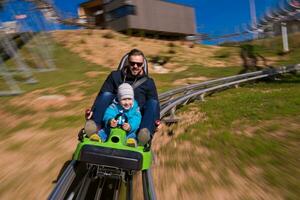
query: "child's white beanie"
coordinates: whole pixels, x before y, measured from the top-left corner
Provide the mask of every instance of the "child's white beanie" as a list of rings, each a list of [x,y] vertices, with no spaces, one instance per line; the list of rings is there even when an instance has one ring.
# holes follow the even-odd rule
[[[131,85],[127,83],[125,83],[121,84],[118,88],[118,95],[117,93],[118,101],[119,101],[123,99],[128,98],[134,99],[134,93],[133,89]]]

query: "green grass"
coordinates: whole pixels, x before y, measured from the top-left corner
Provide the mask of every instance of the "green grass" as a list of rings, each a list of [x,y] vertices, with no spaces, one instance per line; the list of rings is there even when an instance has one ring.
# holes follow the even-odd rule
[[[83,116],[72,115],[68,115],[70,116],[56,117],[49,117],[47,121],[42,124],[40,128],[43,129],[57,130],[60,129],[72,127],[78,127],[83,124],[84,120],[84,116],[82,115]]]
[[[197,65],[193,65],[189,67],[188,73],[193,74],[200,76],[203,76],[211,78],[219,78],[234,75],[238,74],[242,69],[242,67],[232,66],[233,67],[220,68],[216,68],[201,66]]]
[[[71,52],[57,44],[55,46],[54,58],[55,56],[55,63],[57,67],[57,70],[52,72],[35,74],[37,78],[41,82],[35,86],[27,86],[24,88],[33,89],[51,87],[56,87],[70,82],[71,81],[88,81],[86,76],[83,74],[89,71],[95,70],[108,72],[109,70],[102,67],[98,65],[92,64],[83,60],[77,55]],[[63,78],[62,76],[63,73]]]
[[[6,149],[9,151],[17,151],[21,150],[21,149],[24,144],[24,142],[16,142],[14,143],[9,145]]]
[[[158,88],[159,93],[161,93],[175,87],[174,86],[173,84],[175,80],[193,77],[197,77],[202,76],[213,79],[218,78],[235,75],[239,73],[242,69],[241,67],[231,67],[221,68],[207,67],[199,65],[190,65],[187,69],[181,72],[177,73],[172,72],[167,75],[165,74],[152,74],[151,77],[153,77],[155,81]]]
[[[8,112],[19,116],[32,115],[37,112],[33,110],[25,107],[20,106],[16,106],[9,103],[9,100],[16,98],[19,98],[22,102],[22,96],[31,91],[39,89],[47,89],[41,93],[44,95],[55,94],[70,95],[69,91],[78,88],[80,92],[82,90],[87,98],[95,98],[95,96],[105,78],[110,71],[109,69],[101,66],[89,63],[85,61],[77,55],[71,52],[65,48],[58,44],[54,43],[53,45],[54,55],[55,60],[54,60],[57,70],[53,71],[40,73],[38,72],[34,72],[34,78],[40,81],[36,84],[29,85],[22,82],[18,83],[21,88],[25,93],[16,97],[0,97],[0,108],[1,108]],[[91,71],[97,71],[108,72],[105,74],[100,74],[99,77],[91,78],[86,76],[85,73]],[[78,85],[74,86],[69,84],[74,81],[81,81],[89,86]],[[6,62],[9,69],[14,69],[15,65],[12,59]],[[4,89],[8,89],[8,87],[2,79],[0,81],[0,88]],[[21,49],[20,52],[26,57],[27,53],[26,49]],[[50,89],[55,89],[52,91],[48,89]]]
[[[57,70],[49,72],[43,73],[34,72],[34,76],[40,83],[33,85],[27,85],[22,83],[20,87],[26,91],[31,91],[37,89],[41,89],[51,87],[57,87],[68,83],[72,81],[90,81],[87,79],[92,79],[94,78],[89,78],[84,74],[89,71],[101,71],[109,73],[109,69],[98,65],[89,63],[90,62],[85,61],[77,55],[71,52],[67,49],[56,43],[53,43],[53,57],[55,58],[54,62],[57,67]],[[6,62],[9,69],[15,69],[15,64],[12,59]],[[23,58],[28,57],[28,50],[24,48],[20,50]],[[104,79],[105,75],[98,75],[103,79]]]
[[[11,122],[15,124],[15,126],[11,128],[9,128],[6,124],[0,123],[2,130],[0,134],[0,139],[2,139],[6,138],[10,136],[16,132],[21,131],[25,129],[32,128],[33,126],[33,124],[29,121],[23,121],[19,123],[18,121],[14,122]]]
[[[241,88],[228,90],[206,98],[207,101],[190,105],[181,111],[186,111],[192,108],[198,108],[200,112],[205,113],[205,120],[202,121],[187,128],[185,133],[179,136],[176,140],[179,144],[184,141],[191,142],[192,146],[188,152],[176,150],[172,145],[167,145],[161,150],[167,158],[165,162],[167,167],[173,168],[180,166],[185,169],[192,168],[201,174],[206,177],[203,184],[212,185],[220,184],[228,179],[226,172],[234,170],[239,174],[247,179],[256,181],[252,176],[247,173],[248,169],[255,166],[262,170],[261,179],[265,181],[268,186],[274,188],[286,199],[297,199],[300,195],[300,188],[299,184],[300,176],[299,164],[300,166],[299,154],[300,136],[300,76],[295,76],[287,75],[279,81],[261,82],[255,84],[247,85]],[[200,154],[192,149],[198,146],[208,149],[211,153],[208,155]],[[209,161],[214,166],[209,169],[201,169],[201,163],[203,159]],[[222,178],[217,181],[208,176],[211,172]],[[289,123],[298,124],[298,126],[289,126]],[[184,183],[190,187],[190,183]],[[196,187],[192,190],[197,191]],[[203,188],[198,190],[200,193]],[[230,181],[224,185],[230,184]]]
[[[72,96],[71,90],[77,89],[83,92],[86,98],[80,101],[69,102],[68,105],[59,108],[51,107],[47,108],[45,111],[50,117],[52,112],[66,111],[76,109],[83,111],[90,106],[91,102],[95,97],[102,83],[110,70],[101,66],[89,63],[60,45],[54,43],[54,61],[57,67],[55,71],[39,73],[40,72],[34,72],[34,76],[39,82],[33,85],[28,85],[21,82],[18,83],[19,85],[25,93],[15,97],[0,97],[0,109],[10,114],[19,118],[33,115],[43,111],[38,111],[31,109],[27,106],[17,106],[9,101],[18,98],[22,102],[22,96],[26,95],[29,92],[39,89],[46,89],[40,93],[44,95],[58,94],[67,96]],[[66,127],[70,127],[79,126],[84,121],[83,114],[80,116],[71,116],[59,117],[55,118],[51,117],[43,124],[39,128],[53,129],[51,130],[60,129]],[[1,133],[1,137],[4,136],[10,135],[20,130],[32,127],[34,125],[25,121],[13,128],[8,128],[4,123],[1,127],[6,129]],[[108,72],[105,74],[101,74],[97,77],[93,78],[88,77],[84,74],[90,71],[97,71]],[[9,69],[14,69],[15,67],[13,60],[8,60],[7,64]],[[25,58],[29,57],[27,49],[22,48],[20,51]],[[4,81],[1,78],[1,82],[0,88],[4,89],[8,88]],[[75,81],[82,81],[84,84],[71,85],[69,84]]]
[[[24,106],[20,106],[9,104],[5,104],[5,106],[2,105],[4,110],[9,113],[14,114],[12,115],[17,115],[19,117],[24,116],[33,115],[37,113],[37,111]]]
[[[299,60],[300,54],[300,48],[296,48],[291,51],[291,52],[284,56],[278,61],[278,64],[283,65],[287,65],[291,64],[300,63],[300,58]]]
[[[3,78],[4,77],[0,77],[0,91],[9,91],[10,89],[6,82]]]
[[[233,59],[230,57],[234,54],[237,54],[238,53],[238,49],[236,48],[232,48],[226,47],[228,48],[223,48],[216,51],[214,56],[212,57],[217,59],[220,60],[228,60]]]
[[[254,52],[261,55],[265,57],[277,57],[278,61],[275,63],[278,65],[283,65],[300,63],[300,45],[299,34],[292,34],[288,37],[290,53],[283,53],[282,41],[282,37],[281,36],[277,36],[273,38],[263,39],[251,42],[251,43],[254,47]]]

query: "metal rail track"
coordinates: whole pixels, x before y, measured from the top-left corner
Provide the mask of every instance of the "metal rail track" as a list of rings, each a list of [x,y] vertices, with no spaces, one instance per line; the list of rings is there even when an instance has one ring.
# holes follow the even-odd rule
[[[270,77],[281,74],[300,71],[300,64],[285,66],[274,68],[269,68],[264,70],[242,74],[208,81],[201,83],[194,84],[175,89],[166,92],[159,95],[161,109],[160,114],[161,119],[171,114],[172,115],[176,109],[177,106],[185,105],[187,103],[196,99],[200,99],[203,100],[206,95],[212,93],[229,88],[233,87],[246,82],[260,79]]]
[[[83,199],[105,200],[109,199],[116,200],[124,199],[129,200],[133,200],[133,174],[128,174],[124,177],[114,176],[98,176],[96,166],[86,167],[89,166],[85,163],[72,160],[68,165],[60,177],[55,187],[52,192],[48,198],[48,200],[85,200]],[[146,200],[156,200],[156,194],[155,194],[151,170],[142,170],[142,179],[144,198]]]
[[[133,175],[127,176],[127,180],[117,179],[106,177],[96,179],[93,174],[95,169],[93,167],[89,168],[86,168],[85,164],[72,160],[64,171],[52,193],[50,195],[48,199],[51,200],[61,200],[65,199],[70,200],[74,199],[78,200],[85,199],[124,199],[131,200],[133,191],[132,182]],[[168,91],[159,95],[160,105],[161,106],[160,117],[162,119],[176,111],[177,107],[188,103],[199,98],[203,100],[205,95],[236,86],[243,83],[268,77],[270,77],[281,74],[300,71],[300,64],[295,65],[285,66],[277,68],[271,68],[264,70],[248,73],[222,78],[186,86],[171,90]],[[142,174],[144,197],[145,200],[155,200],[156,196],[154,188],[151,170],[144,170]]]

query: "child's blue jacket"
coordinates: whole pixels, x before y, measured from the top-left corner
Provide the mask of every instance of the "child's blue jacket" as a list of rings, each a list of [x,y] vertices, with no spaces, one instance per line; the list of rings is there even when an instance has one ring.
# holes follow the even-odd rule
[[[115,99],[112,104],[107,108],[104,114],[103,120],[105,124],[106,133],[109,133],[110,131],[110,125],[108,124],[111,119],[115,118],[118,114],[123,113],[127,116],[128,120],[128,122],[131,128],[128,134],[135,133],[138,129],[140,125],[141,121],[141,115],[139,107],[137,102],[135,99],[132,108],[128,110],[125,110]]]

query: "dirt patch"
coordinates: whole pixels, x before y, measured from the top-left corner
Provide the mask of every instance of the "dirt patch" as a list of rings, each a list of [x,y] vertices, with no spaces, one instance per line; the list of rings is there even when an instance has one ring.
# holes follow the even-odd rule
[[[1,181],[0,192],[1,199],[25,199],[45,199],[49,194],[53,186],[52,183],[55,179],[63,163],[67,160],[71,158],[72,153],[75,148],[76,144],[75,134],[79,129],[66,129],[58,131],[51,131],[28,129],[16,133],[11,137],[0,142],[0,151],[1,155],[0,165],[5,167],[1,169],[0,174]]]
[[[32,101],[31,107],[33,107],[37,110],[43,109],[43,108],[52,106],[61,107],[65,106],[67,102],[66,101],[66,97],[63,95],[46,95],[38,97]]]
[[[182,85],[187,85],[196,83],[200,81],[205,81],[211,79],[207,77],[199,76],[201,77],[191,77],[182,79],[178,79],[172,83],[174,84],[172,85],[177,85],[175,86]]]
[[[56,94],[55,95],[56,89],[51,89],[54,94],[46,95],[41,94],[46,91],[36,91],[28,93],[22,96],[22,99],[17,98],[10,101],[12,105],[25,107],[29,109],[35,110],[39,112],[47,110],[50,107],[56,108],[60,108],[65,106],[71,103],[85,99],[84,98],[84,94],[83,92],[78,90],[79,89],[70,89],[65,92],[69,94],[68,95]],[[77,84],[79,84],[73,82],[72,85]]]
[[[284,119],[277,119],[265,121],[263,121],[253,126],[244,125],[245,123],[238,121],[233,123],[233,129],[235,134],[241,134],[245,136],[252,137],[258,133],[264,133],[269,135],[269,136],[281,138],[281,137],[285,137],[290,131],[294,132],[298,130],[300,130],[300,126],[299,121],[296,117],[296,119],[289,119],[282,118]]]
[[[2,127],[3,129],[6,128],[12,128],[16,126],[16,123],[14,122],[18,122],[20,119],[17,117],[12,115],[7,112],[0,109],[0,116],[1,126],[2,124],[6,127]]]
[[[184,66],[180,67],[172,67],[174,73],[175,72],[179,72],[187,70],[189,68],[187,66]],[[166,67],[168,68],[168,64]]]
[[[149,72],[152,73],[156,73],[163,74],[173,72],[177,72],[175,73],[187,70],[189,68],[186,66],[179,66],[178,64],[172,63],[167,63],[162,66],[160,65],[151,65],[153,66],[149,68]]]
[[[85,98],[84,93],[85,92],[78,90],[80,89],[70,89],[66,91],[68,92],[66,93],[70,94],[67,96],[67,102],[71,102],[70,103],[74,102],[78,102],[84,99]]]
[[[48,108],[58,108],[69,105],[69,103],[79,102],[83,100],[84,94],[78,91],[75,87],[75,89],[66,90],[64,95],[57,93],[57,88],[50,88],[42,90],[37,90],[12,99],[6,104],[12,108],[9,111],[8,108],[0,110],[0,119],[1,123],[5,123],[5,128],[14,129],[7,137],[3,136],[0,142],[0,153],[1,155],[0,166],[4,166],[0,171],[0,199],[28,199],[44,199],[48,196],[54,185],[52,183],[56,178],[60,169],[65,161],[70,159],[77,143],[77,133],[81,127],[74,127],[69,129],[53,130],[41,130],[39,129],[50,116],[53,117],[68,116],[78,114],[76,109],[68,110],[69,109],[60,110],[60,109],[49,111]],[[83,82],[73,82],[69,83],[72,87],[84,84]],[[21,126],[19,131],[15,128],[24,123],[28,124],[25,127]],[[16,106],[19,113],[14,112],[13,107]]]
[[[90,72],[86,72],[85,75],[90,78],[95,78],[102,74],[108,74],[106,72],[96,71],[88,71]]]
[[[167,126],[163,124],[159,127],[157,132],[155,134],[155,138],[154,136],[152,148],[154,152],[158,151],[160,148],[168,143],[173,139],[177,137],[185,132],[187,127],[200,121],[205,119],[205,113],[201,113],[197,108],[193,108],[189,111],[180,113],[177,117],[178,117],[179,121],[179,123],[171,126]]]
[[[74,86],[88,86],[90,85],[86,82],[82,81],[73,81],[71,82],[67,85]]]
[[[152,65],[154,66],[150,69],[152,69],[154,70],[150,70],[148,71],[161,74],[165,74],[170,72],[170,70],[165,68],[164,66],[158,65]]]

